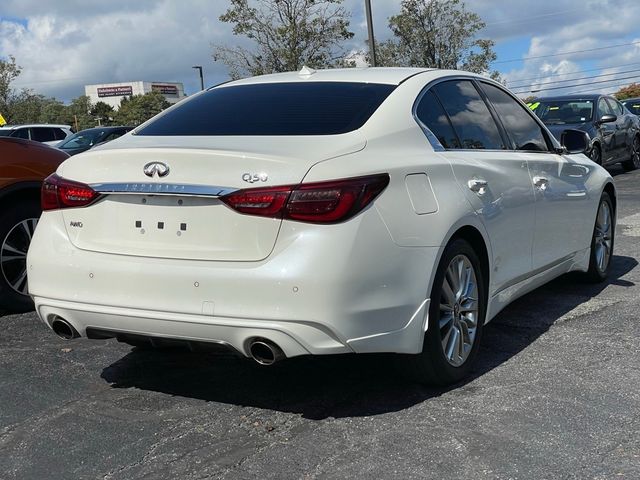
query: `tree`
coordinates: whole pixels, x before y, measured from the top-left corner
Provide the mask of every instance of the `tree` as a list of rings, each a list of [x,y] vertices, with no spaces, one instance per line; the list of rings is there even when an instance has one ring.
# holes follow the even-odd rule
[[[112,125],[115,112],[113,107],[102,101],[98,101],[91,109],[90,112],[92,116],[100,125]]]
[[[461,0],[402,0],[400,13],[389,18],[389,26],[395,38],[382,42],[378,47],[379,65],[394,66],[408,66],[447,69],[459,69],[479,73],[489,73],[491,63],[496,59],[493,40],[475,38],[477,34],[486,25],[477,14],[469,11]],[[495,78],[500,77],[497,71],[490,74]]]
[[[21,73],[21,67],[16,64],[15,57],[9,55],[8,60],[4,60],[0,59],[0,113],[4,114],[8,116],[8,108],[11,98],[14,93],[11,84]]]
[[[136,126],[141,124],[170,106],[170,104],[160,92],[150,92],[143,95],[134,95],[123,99],[117,112],[115,113],[114,120],[118,125],[127,125]]]
[[[633,83],[625,87],[620,88],[614,95],[618,100],[622,100],[630,98],[640,97],[640,84],[636,83]]]
[[[254,48],[250,49],[239,46],[233,47],[218,45],[213,45],[213,58],[226,64],[231,77],[235,79],[248,75],[258,75],[278,72],[299,70],[304,65],[315,68],[324,68],[334,66],[341,63],[344,53],[340,46],[343,41],[352,38],[354,34],[349,29],[349,14],[341,5],[344,0],[231,0],[231,7],[219,18],[223,22],[233,24],[233,31],[235,35],[247,37],[254,43]]]

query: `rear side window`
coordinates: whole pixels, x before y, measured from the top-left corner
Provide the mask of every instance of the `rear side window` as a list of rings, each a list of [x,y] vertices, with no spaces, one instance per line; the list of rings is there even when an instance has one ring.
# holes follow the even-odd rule
[[[14,134],[10,135],[13,137],[25,139],[29,139],[29,128],[21,128],[16,130]]]
[[[481,86],[490,102],[494,107],[505,129],[515,144],[516,150],[533,151],[549,151],[548,146],[544,135],[540,126],[525,109],[514,99],[504,91],[490,84],[482,83]]]
[[[460,143],[446,114],[435,95],[432,91],[427,91],[421,99],[416,111],[416,115],[421,122],[435,135],[444,148],[461,148]]]
[[[31,129],[32,140],[43,142],[47,142],[56,140],[55,134],[52,128],[42,127],[36,127]]]
[[[171,136],[206,136],[229,135],[251,136],[326,135],[341,134],[360,128],[394,89],[392,85],[342,82],[295,82],[229,86],[214,88],[195,98],[182,103],[136,133],[140,135]]]
[[[486,104],[472,82],[467,80],[452,80],[435,85],[433,89],[448,115],[463,149],[490,149],[495,150],[506,149],[499,130]]]
[[[62,140],[66,138],[66,134],[62,129],[58,128],[54,128],[52,129],[54,134],[55,140]]]

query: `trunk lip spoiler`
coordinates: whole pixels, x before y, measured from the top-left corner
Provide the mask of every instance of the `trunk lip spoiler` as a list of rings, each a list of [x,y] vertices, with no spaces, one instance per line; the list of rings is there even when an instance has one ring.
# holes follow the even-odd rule
[[[218,198],[240,190],[236,188],[220,186],[189,184],[167,183],[133,182],[128,183],[102,183],[88,184],[92,189],[101,194],[151,195],[187,196],[206,197]]]

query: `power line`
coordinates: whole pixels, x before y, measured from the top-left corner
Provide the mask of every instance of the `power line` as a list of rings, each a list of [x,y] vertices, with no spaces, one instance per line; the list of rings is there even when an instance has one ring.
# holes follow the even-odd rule
[[[529,85],[524,85],[517,87],[511,86],[510,88],[514,89],[518,89],[528,87],[536,87],[536,91],[538,88],[537,87],[544,85],[556,85],[560,83],[573,82],[583,80],[591,79],[614,75],[621,75],[625,74],[630,73],[640,72],[640,69],[609,73],[605,74],[583,77],[572,79],[552,81],[550,82],[536,83]],[[619,79],[610,79],[612,82]],[[565,88],[564,86],[560,88]],[[532,89],[528,91],[533,91]]]
[[[572,13],[576,11],[572,10],[565,10],[563,11],[551,12],[549,13],[531,16],[529,16],[525,19],[519,18],[515,18],[486,23],[485,26],[489,26],[496,25],[512,23],[525,23],[529,22],[533,19],[536,19],[546,17],[553,16],[565,13]]]
[[[599,92],[605,89],[609,90],[608,89],[616,87],[622,87],[627,85],[630,83],[627,81],[621,81],[616,79],[614,84],[610,85],[603,86],[597,87],[590,87],[592,86],[587,84],[579,85],[583,88],[572,89],[570,93],[566,94],[569,95],[583,93],[595,92]],[[520,95],[521,95],[528,92],[521,92]],[[568,86],[564,88],[569,88]]]
[[[576,84],[572,85],[567,85],[563,86],[551,87],[540,89],[523,91],[519,92],[513,92],[518,94],[531,93],[537,93],[543,91],[555,90],[562,89],[584,86],[586,84]],[[609,83],[627,79],[635,79],[640,77],[639,75],[632,75],[634,76],[624,77],[614,79],[591,82],[590,81],[590,85],[596,84]]]
[[[588,84],[581,83],[574,85],[566,85],[562,87],[556,87],[545,89],[537,90],[533,92],[532,91],[520,92],[513,92],[517,95],[523,95],[529,93],[536,93],[551,90],[565,89],[572,88],[571,93],[567,93],[566,95],[570,95],[574,93],[582,93],[592,91],[599,91],[605,88],[610,88],[619,86],[628,85],[634,82],[627,82],[622,80],[636,78],[640,78],[640,76],[636,75],[632,77],[617,78],[609,80],[604,80],[600,82],[592,82]],[[615,84],[591,88],[591,85],[596,83],[600,84],[605,83],[613,83]],[[584,86],[588,88],[588,90],[584,90]]]
[[[613,66],[596,68],[583,70],[579,70],[574,72],[561,73],[553,74],[541,74],[536,77],[511,79],[511,81],[516,82],[534,81],[540,79],[540,76],[544,76],[545,78],[552,77],[570,75],[574,75],[591,72],[597,71],[601,71],[608,68],[620,68],[624,67],[640,65],[639,61],[634,63],[624,64]],[[510,86],[510,88],[520,88],[517,86]],[[526,85],[521,86],[528,86],[528,84],[524,84]]]
[[[595,48],[572,51],[562,52],[555,54],[525,57],[517,59],[512,59],[492,62],[493,65],[498,64],[508,63],[515,62],[523,62],[528,60],[535,59],[554,57],[571,54],[597,51],[614,48],[620,47],[640,44],[640,40],[636,42],[631,42],[627,43]]]

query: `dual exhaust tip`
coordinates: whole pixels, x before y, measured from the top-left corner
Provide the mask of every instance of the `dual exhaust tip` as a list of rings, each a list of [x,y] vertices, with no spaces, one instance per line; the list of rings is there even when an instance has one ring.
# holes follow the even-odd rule
[[[268,366],[272,365],[286,357],[281,348],[271,341],[266,339],[259,338],[251,341],[249,345],[249,349],[250,357],[257,363],[264,366]],[[53,331],[61,338],[67,340],[75,339],[80,337],[78,331],[67,321],[60,317],[55,317],[51,325]]]

